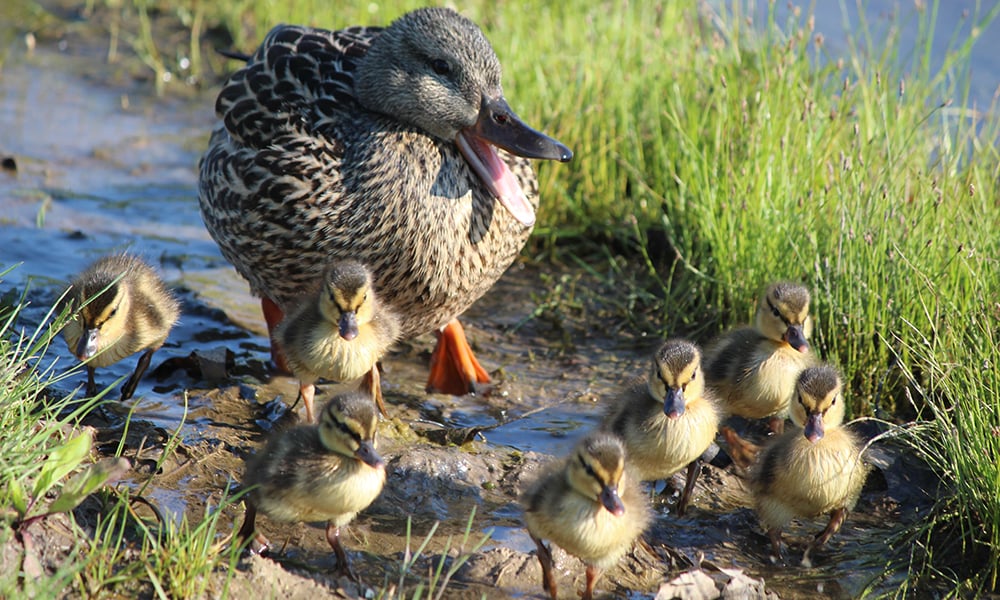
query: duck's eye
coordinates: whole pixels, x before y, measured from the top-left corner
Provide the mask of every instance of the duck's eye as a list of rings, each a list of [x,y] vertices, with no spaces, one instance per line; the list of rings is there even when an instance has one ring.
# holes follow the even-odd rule
[[[451,70],[451,66],[446,60],[442,59],[435,59],[431,62],[431,66],[434,72],[439,75],[447,75]]]
[[[779,310],[775,307],[772,306],[772,312],[775,317],[780,318],[781,316]]]

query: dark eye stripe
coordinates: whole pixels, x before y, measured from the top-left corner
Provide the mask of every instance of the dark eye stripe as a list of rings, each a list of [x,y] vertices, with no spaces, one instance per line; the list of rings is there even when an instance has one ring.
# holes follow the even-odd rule
[[[767,305],[769,306],[773,314],[777,317],[788,327],[792,325],[790,321],[785,318],[772,303],[769,298],[766,298]]]

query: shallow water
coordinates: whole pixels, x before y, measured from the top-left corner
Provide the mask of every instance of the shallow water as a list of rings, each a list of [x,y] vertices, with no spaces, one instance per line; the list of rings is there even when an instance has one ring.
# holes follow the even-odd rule
[[[101,449],[114,452],[126,410],[135,409],[127,447],[137,471],[133,484],[156,472],[146,498],[175,520],[182,511],[200,514],[207,503],[217,505],[223,489],[240,475],[243,458],[264,440],[264,404],[279,398],[289,403],[296,397],[295,381],[267,375],[267,343],[256,299],[222,257],[202,225],[196,200],[196,164],[212,124],[212,93],[190,100],[154,100],[135,90],[96,84],[84,74],[92,60],[40,50],[32,57],[10,62],[0,79],[0,154],[16,159],[17,173],[0,173],[0,266],[19,264],[0,284],[0,291],[29,289],[30,304],[20,325],[29,329],[41,322],[67,279],[98,256],[128,248],[155,263],[183,299],[183,317],[152,365],[176,364],[190,355],[232,351],[233,367],[218,380],[163,366],[140,383],[134,402],[114,410]],[[502,369],[499,386],[491,396],[458,398],[422,392],[431,338],[412,340],[386,360],[385,394],[395,419],[382,427],[384,452],[400,465],[412,442],[406,435],[443,426],[485,428],[478,443],[463,448],[420,446],[427,463],[413,467],[407,479],[391,480],[384,496],[358,520],[359,537],[346,539],[349,549],[365,548],[359,571],[376,586],[404,548],[402,509],[413,506],[415,536],[424,534],[434,519],[443,519],[442,533],[460,533],[473,506],[479,511],[474,530],[495,532],[484,550],[510,549],[517,556],[533,551],[533,543],[518,525],[514,493],[522,470],[487,473],[488,487],[469,474],[506,464],[515,449],[533,459],[566,453],[577,436],[598,422],[601,396],[611,394],[627,378],[641,374],[656,339],[633,332],[597,330],[585,310],[563,315],[562,331],[545,319],[526,320],[544,296],[543,271],[555,268],[535,265],[514,267],[493,291],[464,316],[467,330],[488,370]],[[731,471],[710,468],[690,516],[676,519],[669,503],[657,502],[662,516],[647,536],[651,544],[673,548],[691,561],[741,567],[785,597],[857,597],[884,569],[887,536],[900,519],[895,509],[885,509],[885,490],[873,485],[845,527],[818,556],[819,568],[771,566],[744,493]],[[267,535],[284,543],[283,565],[304,563],[314,571],[329,567],[330,554],[320,530],[306,525],[287,527],[264,524]],[[529,580],[496,578],[500,596],[536,589],[537,575]],[[97,371],[101,386],[130,375],[134,358]],[[47,357],[63,370],[76,362],[62,343],[57,343]],[[176,453],[163,457],[163,446],[184,417]],[[803,541],[823,526],[812,522],[785,534]],[[85,377],[80,371],[58,390],[69,394]],[[647,583],[633,597],[647,597],[656,588]],[[471,574],[469,585],[489,585]],[[238,521],[240,511],[233,509],[226,519]]]

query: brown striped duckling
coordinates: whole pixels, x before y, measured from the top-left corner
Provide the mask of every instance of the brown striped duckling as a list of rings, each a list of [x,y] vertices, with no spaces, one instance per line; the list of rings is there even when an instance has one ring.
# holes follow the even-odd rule
[[[581,560],[586,566],[586,587],[582,596],[584,600],[592,600],[595,583],[603,570],[613,565],[629,550],[651,521],[652,515],[636,479],[627,472],[625,466],[625,449],[618,437],[606,432],[593,432],[578,443],[570,457],[549,467],[529,487],[521,499],[526,527],[536,544],[543,577],[543,587],[554,599],[558,597],[551,550],[543,543],[548,540]]]
[[[706,351],[705,369],[708,385],[720,400],[722,408],[729,413],[750,419],[770,418],[771,429],[778,433],[782,430],[798,375],[805,368],[818,362],[807,343],[813,328],[813,321],[809,314],[810,293],[807,287],[796,283],[780,282],[768,286],[757,307],[754,326],[737,328],[725,334]]]
[[[291,371],[300,381],[300,395],[305,405],[307,421],[314,422],[315,381],[325,378],[340,382],[365,377],[362,387],[367,389],[383,415],[387,415],[381,390],[378,362],[399,336],[400,324],[394,313],[380,301],[373,289],[370,273],[362,264],[354,261],[337,261],[330,265],[317,292],[303,301],[294,312],[290,312],[274,331],[275,342],[282,348]]]
[[[61,302],[70,306],[76,313],[63,329],[63,335],[71,352],[86,365],[88,377],[86,391],[91,397],[98,392],[94,376],[96,367],[106,367],[138,352],[143,352],[133,373],[122,387],[120,400],[125,401],[131,398],[141,377],[149,366],[153,353],[163,345],[180,314],[180,303],[153,269],[138,257],[127,254],[115,254],[98,259],[72,280]]]
[[[643,482],[665,479],[687,466],[686,483],[677,508],[678,514],[684,513],[700,469],[700,457],[712,444],[719,426],[719,415],[715,400],[706,388],[701,366],[701,352],[693,343],[675,338],[666,342],[655,352],[647,381],[632,384],[611,407],[601,427],[619,436],[625,445],[629,463]]]
[[[869,469],[862,461],[859,442],[851,432],[841,426],[844,415],[841,379],[836,369],[826,364],[805,369],[798,378],[791,410],[791,417],[795,427],[764,446],[750,472],[750,485],[757,513],[770,538],[775,556],[780,556],[781,530],[793,517],[812,518],[827,514],[831,515],[828,525],[808,546],[803,555],[802,564],[809,567],[809,552],[826,542],[842,525],[849,510],[855,506]]]
[[[257,552],[267,551],[268,541],[261,535],[255,536],[255,519],[258,511],[277,521],[292,522],[327,521],[326,538],[336,555],[340,573],[350,574],[348,559],[339,541],[340,528],[348,524],[356,514],[370,505],[382,491],[386,478],[385,464],[376,451],[376,428],[378,417],[373,404],[367,396],[356,391],[334,396],[322,409],[319,425],[301,425],[276,433],[262,450],[247,461],[243,484],[249,491],[245,497],[246,515],[238,536],[244,541],[254,537]]]

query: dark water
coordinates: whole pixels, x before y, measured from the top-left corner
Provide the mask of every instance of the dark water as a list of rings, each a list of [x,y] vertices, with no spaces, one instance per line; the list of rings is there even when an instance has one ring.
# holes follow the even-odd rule
[[[191,99],[152,99],[143,85],[103,85],[99,59],[41,48],[32,56],[9,60],[0,78],[0,155],[16,160],[17,172],[0,172],[0,267],[19,265],[0,282],[0,291],[29,289],[30,304],[20,325],[29,329],[40,323],[67,279],[101,255],[126,249],[145,256],[180,293],[184,304],[183,319],[152,364],[225,348],[234,352],[239,374],[224,382],[205,381],[179,370],[143,379],[136,394],[135,414],[157,426],[172,431],[187,412],[181,438],[193,448],[233,434],[236,446],[255,444],[261,432],[253,429],[258,405],[276,397],[294,399],[295,381],[263,376],[268,347],[257,302],[223,258],[202,225],[196,201],[196,165],[213,123],[211,91]],[[415,340],[387,361],[386,394],[413,422],[434,421],[457,427],[487,426],[485,449],[511,448],[561,456],[569,450],[576,436],[598,422],[600,396],[612,393],[626,378],[640,374],[655,340],[638,332],[604,332],[599,336],[579,338],[570,349],[560,346],[561,332],[536,319],[515,330],[537,306],[547,289],[538,267],[515,269],[465,316],[466,327],[488,369],[503,368],[503,383],[494,397],[459,399],[422,393],[430,338]],[[740,492],[721,493],[687,518],[661,520],[650,536],[692,557],[703,552],[710,560],[747,569],[785,597],[854,597],[881,575],[887,554],[886,539],[900,515],[881,505],[884,493],[875,485],[828,550],[823,566],[812,570],[773,568],[767,564],[764,539],[751,533],[756,523]],[[534,548],[508,504],[500,503],[484,514],[481,529],[495,528],[492,545],[527,552]],[[191,484],[192,478],[177,478],[176,485],[152,488],[150,498],[175,515],[213,493],[218,481]],[[976,101],[986,104],[996,86],[1000,57],[982,42],[973,54]],[[961,20],[962,1],[942,9],[939,31],[966,31],[968,20]],[[843,33],[839,13],[820,12],[819,27],[835,45]],[[99,383],[106,385],[131,373],[134,359],[98,371]],[[242,383],[253,383],[253,398],[215,396],[212,388]],[[67,369],[75,360],[60,342],[46,358]],[[876,25],[894,5],[873,1],[869,14]],[[817,527],[815,523],[789,532],[804,538]],[[239,457],[222,464],[220,470],[239,471]],[[568,322],[573,331],[594,330],[590,324]],[[820,3],[822,12],[831,10],[835,3]],[[183,391],[193,390],[185,404]]]

